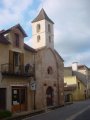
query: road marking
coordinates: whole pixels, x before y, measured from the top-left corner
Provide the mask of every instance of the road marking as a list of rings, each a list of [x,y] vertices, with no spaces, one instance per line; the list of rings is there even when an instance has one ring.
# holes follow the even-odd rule
[[[85,108],[79,112],[66,119],[67,120],[73,120],[74,119],[79,115],[84,112],[88,109],[90,108],[90,106],[89,106]]]

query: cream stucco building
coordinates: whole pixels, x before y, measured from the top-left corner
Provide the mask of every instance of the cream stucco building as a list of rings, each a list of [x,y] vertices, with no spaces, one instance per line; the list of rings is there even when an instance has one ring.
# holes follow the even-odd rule
[[[19,24],[12,27],[7,30],[4,30],[0,31],[0,109],[5,109],[9,110],[13,112],[32,111],[35,109],[38,110],[45,109],[52,106],[64,105],[64,67],[63,60],[61,57],[54,48],[54,33],[53,22],[47,15],[44,10],[42,8],[39,14],[32,22],[32,38],[33,48],[32,48],[24,43],[24,37],[26,37],[27,36],[25,32],[21,26]]]
[[[68,96],[72,96],[72,97],[74,101],[79,100],[84,100],[89,97],[90,97],[90,82],[89,78],[90,80],[89,73],[89,68],[87,66],[83,65],[79,65],[77,64],[79,63],[75,62],[71,64],[73,65],[69,67],[65,67],[64,70],[64,76],[65,90],[66,102],[67,100],[68,102],[70,97]],[[70,89],[71,87],[71,91]]]

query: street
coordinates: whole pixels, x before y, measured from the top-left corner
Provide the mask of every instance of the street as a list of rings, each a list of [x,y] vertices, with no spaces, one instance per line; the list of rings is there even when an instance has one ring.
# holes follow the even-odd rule
[[[88,108],[85,112],[76,117],[74,120],[90,120],[90,108]]]
[[[90,110],[90,100],[85,100],[87,101],[76,102],[70,105],[67,105],[63,107],[53,110],[49,111],[45,113],[41,114],[31,117],[23,119],[24,120],[90,120],[90,114],[89,116]]]

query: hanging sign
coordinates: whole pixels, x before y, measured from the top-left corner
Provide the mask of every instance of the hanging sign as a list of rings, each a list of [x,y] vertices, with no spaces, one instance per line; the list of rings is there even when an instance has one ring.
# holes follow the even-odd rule
[[[30,89],[34,91],[35,89],[36,91],[36,83],[33,79],[30,83]]]

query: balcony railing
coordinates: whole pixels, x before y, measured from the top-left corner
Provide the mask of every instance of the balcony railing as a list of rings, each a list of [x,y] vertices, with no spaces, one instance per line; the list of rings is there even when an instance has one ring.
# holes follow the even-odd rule
[[[1,71],[2,75],[13,76],[18,76],[29,77],[33,77],[34,75],[34,67],[27,65],[26,66],[22,65],[15,66],[8,63],[4,64],[2,64],[1,67]]]

